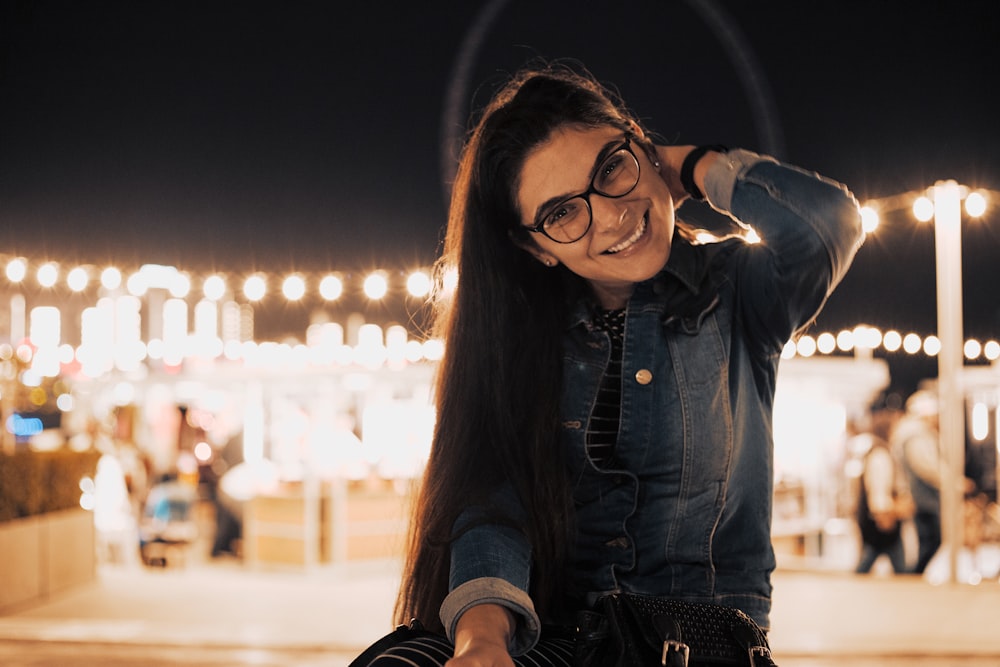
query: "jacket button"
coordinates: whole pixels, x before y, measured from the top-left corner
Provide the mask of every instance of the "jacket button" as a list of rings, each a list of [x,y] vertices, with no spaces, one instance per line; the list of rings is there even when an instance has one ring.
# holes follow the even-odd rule
[[[635,373],[635,378],[638,383],[642,385],[647,385],[652,381],[653,377],[652,373],[647,369],[641,369]]]

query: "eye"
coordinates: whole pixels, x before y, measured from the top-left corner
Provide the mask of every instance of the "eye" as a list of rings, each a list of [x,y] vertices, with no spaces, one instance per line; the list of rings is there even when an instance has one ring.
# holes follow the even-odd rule
[[[548,228],[560,225],[565,219],[569,213],[569,212],[565,204],[558,207],[548,214],[544,220],[544,226]]]
[[[570,223],[578,217],[581,209],[586,205],[581,200],[575,198],[566,201],[555,207],[543,220],[543,226],[547,229],[563,226]]]
[[[598,187],[613,181],[620,170],[624,157],[621,150],[607,159],[601,166],[596,179]]]

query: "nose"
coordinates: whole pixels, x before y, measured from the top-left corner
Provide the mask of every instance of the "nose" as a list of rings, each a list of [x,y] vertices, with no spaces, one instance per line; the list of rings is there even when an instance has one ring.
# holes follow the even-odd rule
[[[590,198],[591,212],[593,219],[593,225],[599,231],[616,231],[623,226],[628,216],[628,208],[623,200],[604,197],[599,194]]]

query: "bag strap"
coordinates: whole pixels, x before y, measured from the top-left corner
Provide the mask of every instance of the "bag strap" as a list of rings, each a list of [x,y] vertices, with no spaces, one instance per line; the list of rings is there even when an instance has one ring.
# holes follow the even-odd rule
[[[661,667],[687,667],[690,654],[690,647],[683,642],[681,627],[677,620],[668,614],[658,613],[652,616],[651,620],[655,630],[663,640]]]

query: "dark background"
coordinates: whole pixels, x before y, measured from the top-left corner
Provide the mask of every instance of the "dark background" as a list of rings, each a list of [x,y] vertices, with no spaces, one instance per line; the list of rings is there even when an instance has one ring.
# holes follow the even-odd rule
[[[446,213],[447,182],[469,110],[484,100],[498,78],[534,56],[578,58],[601,79],[615,85],[648,127],[677,143],[721,143],[767,152],[847,183],[861,201],[925,188],[941,178],[1000,191],[1000,125],[996,108],[1000,3],[989,1],[914,2],[906,0],[829,2],[705,0],[594,2],[507,0],[488,2],[247,2],[2,0],[0,12],[0,255],[99,265],[171,264],[192,272],[312,271],[427,266],[438,252]],[[903,212],[889,216],[861,250],[854,267],[819,319],[816,329],[834,331],[860,323],[927,334],[936,330],[933,230]],[[965,335],[995,339],[1000,331],[1000,196],[984,220],[964,222]],[[908,388],[917,378],[937,373],[934,359],[889,355],[896,383]],[[304,325],[288,312],[258,327],[269,334],[300,333]]]

